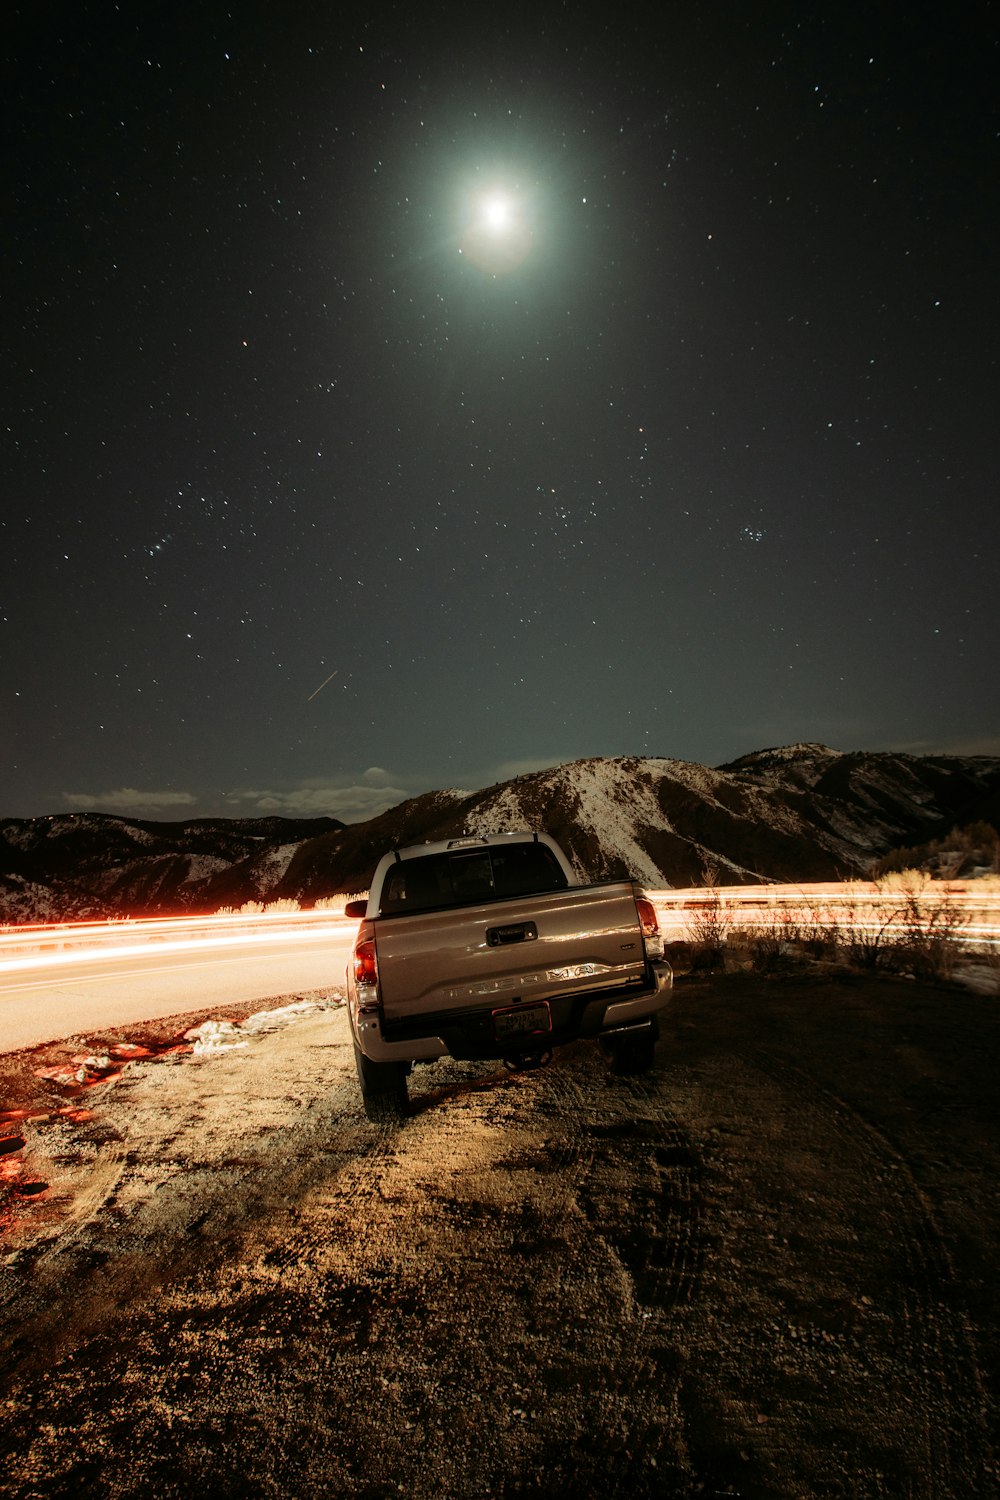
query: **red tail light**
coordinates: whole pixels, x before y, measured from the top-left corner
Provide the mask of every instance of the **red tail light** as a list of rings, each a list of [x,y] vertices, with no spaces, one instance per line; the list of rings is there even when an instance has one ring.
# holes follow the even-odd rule
[[[636,903],[643,939],[644,948],[647,959],[662,959],[664,954],[663,942],[659,932],[656,910],[652,902],[648,898],[638,897]]]
[[[637,898],[636,905],[644,938],[654,937],[659,935],[658,923],[655,908],[652,902],[645,898]]]
[[[355,982],[360,985],[376,985],[378,976],[373,925],[369,922],[363,921],[360,926],[354,948],[353,961]]]

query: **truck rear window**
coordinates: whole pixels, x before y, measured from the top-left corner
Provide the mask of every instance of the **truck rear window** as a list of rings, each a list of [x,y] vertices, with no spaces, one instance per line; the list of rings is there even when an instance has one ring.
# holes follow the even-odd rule
[[[507,899],[523,895],[542,893],[567,888],[568,882],[552,851],[545,844],[524,843],[451,851],[403,860],[389,871],[384,881],[380,900],[379,915],[389,915]]]

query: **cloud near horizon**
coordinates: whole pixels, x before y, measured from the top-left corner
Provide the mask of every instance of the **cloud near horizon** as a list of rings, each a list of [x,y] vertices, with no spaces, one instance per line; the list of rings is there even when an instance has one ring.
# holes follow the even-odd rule
[[[134,788],[123,788],[101,794],[63,793],[63,800],[72,806],[73,810],[113,812],[132,815],[150,815],[169,809],[193,807],[197,800],[193,793],[180,791],[140,791]]]
[[[943,742],[919,741],[909,742],[892,746],[891,750],[918,756],[937,756],[944,755],[968,757],[993,757],[1000,756],[1000,733],[978,737],[949,739]]]
[[[382,767],[374,766],[352,777],[313,778],[282,790],[242,788],[226,793],[227,816],[275,815],[291,818],[330,816],[346,823],[363,822],[409,799],[434,791],[462,790],[468,792],[509,780],[520,774],[547,768],[561,762],[550,757],[507,761],[463,778],[459,784],[442,779],[434,782],[423,779],[418,783]]]
[[[399,777],[375,765],[351,778],[315,778],[287,788],[241,788],[220,794],[198,794],[188,791],[144,791],[129,787],[98,793],[62,793],[62,799],[68,811],[105,813],[154,818],[183,809],[197,816],[230,818],[274,815],[290,818],[330,816],[344,822],[363,821],[428,789],[401,786]]]
[[[398,784],[399,778],[380,767],[370,767],[351,782],[315,778],[283,790],[242,788],[227,793],[225,798],[229,816],[272,815],[293,818],[329,816],[346,823],[365,821],[419,793]]]
[[[235,788],[230,791],[198,794],[187,791],[143,791],[127,787],[100,793],[63,793],[63,799],[68,811],[93,811],[153,819],[184,810],[193,816],[231,818],[266,816],[297,818],[331,817],[348,824],[366,821],[405,801],[432,791],[474,791],[513,779],[514,777],[563,763],[557,755],[505,761],[463,776],[460,782],[423,778],[418,782],[380,766],[372,766],[363,771],[336,776],[310,778],[292,786]]]

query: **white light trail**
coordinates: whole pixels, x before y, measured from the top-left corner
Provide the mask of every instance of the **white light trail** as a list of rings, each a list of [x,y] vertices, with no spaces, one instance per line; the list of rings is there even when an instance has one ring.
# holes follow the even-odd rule
[[[105,960],[218,949],[256,943],[288,945],[308,939],[338,944],[355,924],[334,911],[309,910],[158,918],[122,921],[65,923],[0,929],[0,973]],[[715,910],[729,927],[834,925],[861,928],[905,922],[906,892],[886,890],[874,884],[857,882],[847,884],[827,883],[808,886],[764,886],[649,890],[664,931],[679,936],[707,910]],[[918,892],[921,909],[929,920],[946,899],[962,919],[956,935],[961,941],[994,944],[1000,941],[1000,888],[980,882],[930,882]]]
[[[131,923],[83,923],[0,931],[0,973],[107,960],[245,946],[248,942],[287,943],[321,940],[342,942],[345,930],[355,925],[334,912],[309,912],[263,914],[151,919]]]
[[[680,937],[707,912],[716,913],[724,926],[747,928],[787,925],[791,929],[825,925],[868,930],[906,925],[914,915],[911,899],[916,901],[916,910],[922,920],[930,924],[946,904],[959,921],[954,935],[959,941],[993,944],[1000,939],[1000,885],[982,881],[944,882],[930,881],[913,893],[903,889],[889,889],[872,882],[858,882],[738,887],[724,886],[709,890],[703,887],[649,891],[663,927]]]

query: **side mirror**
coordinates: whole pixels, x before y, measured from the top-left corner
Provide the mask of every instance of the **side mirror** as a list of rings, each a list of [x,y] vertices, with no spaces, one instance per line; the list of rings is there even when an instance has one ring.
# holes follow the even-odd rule
[[[367,899],[348,901],[345,906],[344,913],[345,917],[349,919],[360,920],[365,918],[367,911],[368,903]]]

